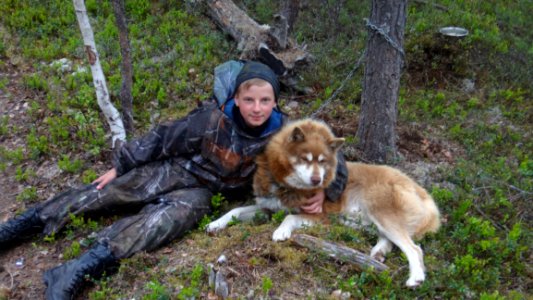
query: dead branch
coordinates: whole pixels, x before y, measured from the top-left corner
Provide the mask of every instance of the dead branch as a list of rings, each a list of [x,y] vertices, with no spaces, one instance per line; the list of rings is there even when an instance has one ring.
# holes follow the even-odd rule
[[[389,269],[386,265],[376,260],[369,256],[351,248],[329,242],[304,234],[297,234],[292,237],[292,240],[296,245],[310,249],[319,253],[323,253],[339,261],[351,263],[356,265],[362,269],[366,269],[370,268],[380,272]]]
[[[207,7],[207,12],[210,17],[222,30],[230,35],[238,44],[238,48],[241,52],[241,59],[258,59],[263,61],[269,65],[278,75],[283,76],[289,74],[297,65],[309,63],[312,58],[306,49],[306,45],[297,45],[294,41],[287,37],[289,28],[289,23],[285,16],[279,15],[276,16],[272,25],[259,24],[238,7],[230,0],[205,0]]]

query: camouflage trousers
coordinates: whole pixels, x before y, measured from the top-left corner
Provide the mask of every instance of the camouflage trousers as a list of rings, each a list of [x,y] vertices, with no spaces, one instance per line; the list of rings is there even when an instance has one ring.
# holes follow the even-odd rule
[[[56,196],[42,204],[39,216],[45,224],[44,234],[50,234],[56,232],[62,228],[70,219],[69,214],[75,215],[88,213],[92,214],[113,208],[114,210],[138,205],[145,205],[137,214],[125,217],[99,232],[98,240],[109,245],[114,256],[118,258],[126,258],[139,251],[151,251],[183,235],[189,230],[193,229],[203,216],[210,213],[210,200],[213,194],[193,176],[171,160],[154,162],[138,167],[115,179],[100,190],[95,189],[95,185],[88,185],[79,189],[72,189]]]

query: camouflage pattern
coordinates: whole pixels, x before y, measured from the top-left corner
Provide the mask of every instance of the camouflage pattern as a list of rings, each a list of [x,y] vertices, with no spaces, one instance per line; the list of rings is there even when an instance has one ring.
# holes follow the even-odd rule
[[[136,252],[153,250],[182,235],[193,228],[203,216],[210,213],[210,200],[213,194],[219,192],[232,192],[245,188],[250,189],[255,166],[254,159],[264,148],[273,132],[268,132],[259,137],[252,137],[243,132],[214,103],[202,106],[189,113],[186,117],[168,125],[160,125],[143,137],[123,145],[115,154],[113,162],[119,176],[101,190],[97,190],[94,185],[88,185],[79,189],[73,189],[58,195],[40,206],[39,218],[45,223],[44,234],[50,234],[61,229],[69,219],[69,213],[74,215],[98,212],[110,209],[130,208],[137,205],[145,206],[139,213],[122,219],[101,231],[98,236],[99,241],[110,245],[113,255],[118,258],[128,257]],[[340,157],[337,179],[326,192],[328,199],[337,200],[346,183],[347,171],[342,157]]]
[[[160,125],[143,138],[127,144],[120,148],[115,154],[113,163],[119,175],[148,162],[167,159],[172,157],[181,167],[195,176],[212,191],[241,188],[250,184],[255,167],[254,159],[256,155],[262,151],[273,131],[258,137],[253,137],[246,134],[234,125],[233,121],[217,108],[216,104],[210,103],[191,112],[188,116],[169,125]]]
[[[161,125],[142,138],[124,145],[115,155],[114,164],[120,176],[98,191],[93,184],[67,191],[43,203],[39,215],[45,225],[44,234],[50,234],[61,229],[69,219],[69,214],[85,214],[110,209],[128,208],[139,204],[145,207],[137,214],[120,220],[99,233],[99,241],[108,243],[117,259],[127,257],[138,251],[148,251],[153,250],[182,235],[193,228],[203,216],[210,213],[210,200],[214,192],[223,192],[248,187],[255,169],[254,158],[264,148],[270,134],[257,138],[246,135],[233,125],[233,121],[224,115],[217,106],[208,104],[193,111],[188,116],[169,125]]]
[[[187,188],[174,191],[159,197],[155,203],[146,205],[138,214],[124,218],[116,222],[99,233],[98,239],[100,243],[107,243],[115,257],[120,258],[128,257],[139,251],[152,251],[168,243],[177,238],[181,237],[187,232],[195,228],[196,224],[206,215],[210,214],[210,201],[212,194],[208,189],[202,188]]]

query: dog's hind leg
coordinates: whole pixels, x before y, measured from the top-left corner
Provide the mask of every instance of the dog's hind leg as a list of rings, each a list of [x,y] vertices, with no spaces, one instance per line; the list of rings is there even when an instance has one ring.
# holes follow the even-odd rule
[[[386,221],[382,223],[374,222],[378,227],[380,234],[387,238],[404,252],[407,257],[409,264],[410,274],[406,284],[409,287],[415,287],[421,284],[425,279],[425,269],[423,261],[423,253],[421,248],[414,243],[406,230],[389,221]]]
[[[233,209],[218,219],[208,224],[206,228],[206,232],[215,232],[219,230],[224,229],[228,224],[231,221],[235,218],[241,221],[246,221],[250,220],[254,217],[257,212],[261,210],[261,207],[257,205],[250,205],[252,206],[238,207]]]
[[[392,245],[391,241],[384,236],[380,234],[378,241],[371,251],[371,257],[372,257],[381,262],[385,262],[385,257],[392,249]]]

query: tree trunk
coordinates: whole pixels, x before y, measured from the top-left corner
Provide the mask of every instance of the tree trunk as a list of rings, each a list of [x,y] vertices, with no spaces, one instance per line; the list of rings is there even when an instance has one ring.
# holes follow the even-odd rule
[[[278,15],[275,19],[273,26],[259,24],[250,17],[230,0],[205,0],[207,7],[207,13],[222,30],[227,33],[239,43],[237,47],[241,52],[241,59],[257,59],[261,60],[267,64],[280,76],[283,83],[283,77],[291,73],[297,65],[308,63],[311,58],[310,54],[306,51],[306,45],[297,45],[292,40],[287,38],[288,22],[284,16]]]
[[[326,0],[321,0],[322,4],[328,14],[329,19],[325,20],[328,25],[331,32],[329,38],[336,41],[338,36],[341,31],[340,14],[344,7],[347,0],[338,0],[334,1]]]
[[[280,15],[284,16],[287,21],[287,31],[289,34],[291,33],[299,13],[300,7],[300,0],[282,0],[282,6],[281,10]]]
[[[133,120],[132,93],[132,85],[133,77],[131,51],[128,35],[128,29],[125,15],[124,0],[112,0],[113,7],[117,26],[119,31],[119,38],[122,60],[121,67],[122,83],[120,93],[120,97],[125,128],[128,135],[132,136],[134,132]]]
[[[104,114],[109,125],[112,135],[112,147],[117,146],[117,142],[122,142],[126,140],[126,136],[123,123],[120,115],[118,111],[113,105],[110,100],[109,93],[107,88],[106,81],[99,59],[98,53],[96,49],[93,32],[90,24],[85,5],[83,0],[73,0],[75,10],[79,26],[83,37],[86,54],[90,65],[98,103],[100,108]]]
[[[392,162],[397,156],[395,127],[397,118],[397,105],[399,94],[399,87],[403,55],[403,38],[406,19],[407,0],[373,0],[370,21],[369,25],[375,24],[383,33],[379,33],[375,28],[370,30],[367,45],[366,64],[363,85],[361,112],[357,135],[364,159],[370,161],[378,163]],[[386,40],[383,34],[391,38],[390,42]]]
[[[320,253],[323,253],[339,261],[351,263],[356,265],[361,269],[371,268],[379,272],[381,272],[388,269],[388,266],[376,260],[371,257],[351,248],[329,242],[304,234],[298,234],[293,236],[292,241],[298,245],[298,246],[307,248]]]

